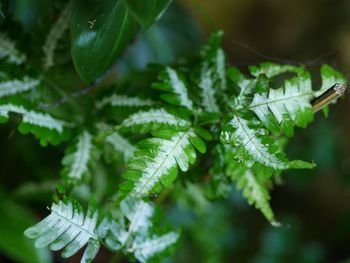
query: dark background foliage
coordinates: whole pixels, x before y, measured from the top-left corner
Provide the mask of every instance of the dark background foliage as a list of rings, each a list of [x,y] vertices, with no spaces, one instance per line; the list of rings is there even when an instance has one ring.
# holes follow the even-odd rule
[[[345,262],[350,255],[350,146],[349,97],[335,105],[328,118],[318,115],[314,123],[306,130],[297,129],[297,135],[290,144],[288,150],[291,157],[296,156],[306,160],[314,160],[317,166],[313,171],[291,172],[283,176],[283,183],[272,192],[272,206],[278,219],[284,225],[280,228],[272,228],[259,212],[247,204],[233,187],[229,200],[209,203],[196,194],[195,186],[188,185],[189,193],[176,207],[167,207],[168,220],[176,225],[187,225],[183,239],[174,257],[166,262],[254,262],[258,263],[289,262]],[[167,63],[179,58],[191,55],[198,51],[199,46],[212,30],[219,28],[225,30],[224,49],[229,55],[229,64],[244,68],[248,65],[268,60],[290,63],[303,63],[316,72],[322,63],[326,62],[347,73],[350,68],[350,2],[346,0],[296,0],[290,1],[268,0],[189,0],[175,2],[162,19],[146,33],[138,37],[118,63],[117,72],[122,75],[131,68],[143,68],[149,61]],[[0,157],[1,195],[13,195],[16,201],[37,209],[46,206],[60,170],[60,162],[64,149],[51,147],[41,148],[33,138],[20,135],[10,123],[0,128],[0,142],[1,148]],[[35,17],[42,14],[41,5],[45,2],[36,0],[32,7],[24,1],[19,15],[29,31],[35,28],[42,30]],[[126,262],[124,258],[113,257],[104,251],[99,254],[95,262]],[[6,246],[2,227],[6,222],[2,222],[1,211],[10,204],[0,204],[0,247]],[[22,251],[26,251],[20,235],[6,242],[15,246],[21,244]],[[42,181],[41,192],[30,190],[33,181]],[[13,211],[13,217],[17,218],[28,211]],[[5,256],[0,256],[0,262],[12,262]],[[33,214],[33,220],[22,227],[18,225],[13,226],[23,229],[35,221]],[[65,262],[79,262],[79,255]],[[61,262],[58,255],[56,261]]]

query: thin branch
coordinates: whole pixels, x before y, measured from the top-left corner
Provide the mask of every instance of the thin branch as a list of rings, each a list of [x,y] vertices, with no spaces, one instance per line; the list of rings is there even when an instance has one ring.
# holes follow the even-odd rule
[[[69,94],[65,94],[61,99],[56,101],[52,103],[40,103],[38,107],[41,109],[51,109],[56,108],[72,100],[73,100],[75,104],[77,102],[72,99],[88,94],[96,88],[110,76],[113,71],[114,67],[112,67],[112,68],[99,78],[92,84],[85,87],[78,91]]]

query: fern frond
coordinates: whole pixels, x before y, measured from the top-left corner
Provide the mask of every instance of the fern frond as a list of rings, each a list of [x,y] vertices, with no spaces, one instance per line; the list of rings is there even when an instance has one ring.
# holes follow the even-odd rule
[[[250,205],[254,205],[269,221],[273,226],[279,226],[279,224],[275,219],[274,214],[269,203],[271,197],[267,188],[268,183],[270,179],[270,176],[263,173],[263,169],[251,169],[234,160],[230,151],[226,157],[227,166],[226,173],[232,180],[236,181],[236,185],[238,190],[242,190],[244,196],[247,200]]]
[[[202,106],[206,112],[219,112],[219,108],[215,97],[214,82],[214,80],[215,82],[213,69],[206,63],[205,62],[202,66],[200,75],[199,86],[200,90],[201,88]]]
[[[269,91],[261,94],[255,93],[253,100],[247,108],[253,111],[265,125],[269,129],[274,132],[279,132],[279,124],[287,135],[293,135],[293,126],[304,127],[313,120],[313,115],[312,106],[310,101],[313,97],[313,93],[310,74],[302,68],[298,68],[296,77],[286,80],[283,87],[276,89],[269,89]]]
[[[119,222],[113,222],[110,226],[111,235],[107,236],[106,241],[107,245],[113,249],[118,250],[122,248],[126,249],[135,238],[135,237],[140,236],[146,237],[152,225],[151,219],[153,216],[155,211],[153,206],[143,200],[127,198],[121,202],[120,207],[123,217],[125,217],[127,221],[126,224],[122,218]]]
[[[109,105],[113,107],[142,107],[151,106],[155,105],[155,102],[149,99],[143,99],[136,97],[129,97],[129,96],[113,94],[114,95],[104,97],[101,100],[96,103],[96,106],[99,110],[107,105]]]
[[[133,155],[136,149],[137,148],[133,145],[125,138],[117,132],[114,132],[106,138],[106,142],[113,146],[113,149],[117,152],[123,154],[124,160],[126,161],[130,159]]]
[[[212,34],[209,40],[207,45],[204,46],[201,52],[202,59],[206,61],[213,69],[216,76],[215,77],[215,82],[218,82],[218,87],[219,87],[221,91],[225,91],[227,89],[226,70],[226,59],[224,50],[222,49],[220,45],[222,40],[223,35],[223,31],[217,31]]]
[[[150,239],[142,238],[137,238],[133,244],[129,251],[133,253],[134,253],[136,259],[142,263],[146,263],[147,262],[156,255],[163,252],[168,248],[173,245],[178,241],[179,237],[179,233],[175,232],[171,232],[161,236],[155,236]]]
[[[22,117],[21,123],[19,127],[20,132],[25,134],[29,132],[33,133],[36,137],[40,139],[40,143],[45,146],[49,142],[53,144],[58,144],[62,140],[68,138],[67,129],[70,125],[66,122],[55,118],[46,113],[38,112],[24,108],[22,105],[18,105],[10,103],[0,105],[0,122],[6,122],[9,118],[9,114],[13,113],[21,115]]]
[[[108,246],[113,250],[122,250],[126,253],[133,254],[136,259],[141,262],[149,262],[151,258],[161,253],[163,253],[178,240],[179,234],[175,232],[169,232],[160,236],[151,234],[152,228],[154,228],[152,219],[155,215],[156,210],[154,206],[140,199],[135,199],[127,198],[122,201],[120,205],[120,210],[123,217],[118,221],[114,221],[105,223],[107,230],[105,241]]]
[[[139,148],[134,155],[135,157],[128,162],[128,169],[123,176],[130,181],[125,182],[121,185],[121,189],[124,193],[128,193],[132,196],[139,197],[145,196],[152,192],[160,192],[162,183],[165,186],[170,186],[177,176],[178,170],[177,165],[181,171],[187,171],[189,168],[189,164],[193,164],[196,159],[196,153],[194,148],[196,148],[199,152],[204,153],[206,148],[204,143],[192,129],[185,132],[177,132],[169,130],[162,130],[156,133],[155,134],[156,138],[147,139],[139,143]]]
[[[273,149],[271,142],[268,141],[267,135],[264,129],[258,127],[259,123],[253,121],[249,121],[243,118],[238,116],[234,116],[225,126],[221,134],[221,137],[224,142],[229,143],[237,148],[237,157],[240,161],[245,163],[249,166],[251,166],[256,162],[260,163],[268,167],[278,170],[283,170],[288,167],[286,163],[280,158],[276,154],[276,149]]]
[[[274,144],[274,140],[268,136],[268,132],[263,128],[260,122],[251,117],[245,117],[234,115],[225,125],[221,133],[221,138],[223,142],[228,143],[235,147],[236,159],[250,167],[257,163],[275,170],[296,169],[310,169],[314,167],[314,165],[309,163],[297,160],[293,161],[288,161],[283,153],[280,151],[278,146]]]
[[[89,164],[92,158],[92,148],[93,150],[92,135],[88,131],[84,131],[77,137],[77,142],[73,149],[69,149],[67,153],[63,159],[62,162],[65,167],[63,170],[63,176],[70,180],[77,181],[81,181],[84,175],[87,175],[89,171]]]
[[[26,60],[26,56],[22,53],[15,47],[15,43],[4,34],[0,32],[0,59],[6,59],[9,63],[13,63],[14,64],[19,65],[23,64]]]
[[[36,79],[32,79],[26,76],[22,79],[24,80],[16,80],[18,79],[0,82],[0,98],[12,95],[31,90],[38,86],[40,82],[40,81]]]
[[[121,129],[125,128],[134,132],[142,133],[146,133],[150,131],[156,130],[160,128],[169,127],[180,129],[188,128],[191,124],[189,122],[172,114],[168,113],[165,109],[151,109],[147,111],[142,111],[135,113],[131,115],[121,123]]]
[[[157,89],[163,90],[169,92],[165,94],[161,94],[161,98],[167,102],[174,105],[182,106],[192,111],[193,109],[193,102],[189,98],[187,89],[184,81],[182,80],[177,71],[169,67],[167,67],[164,71],[160,73],[159,78],[161,82],[155,83],[151,86]]]
[[[58,41],[62,38],[64,33],[69,27],[72,8],[72,1],[69,1],[63,9],[58,18],[56,22],[52,27],[50,30],[49,34],[47,36],[45,43],[43,47],[44,55],[44,60],[43,64],[45,69],[48,69],[54,65],[54,54],[55,50],[57,47]]]
[[[51,250],[56,251],[64,248],[62,253],[62,257],[67,258],[72,256],[77,253],[80,249],[88,243],[88,246],[83,256],[82,262],[91,262],[98,252],[100,244],[99,245],[98,237],[95,232],[98,214],[90,209],[87,211],[85,218],[82,207],[77,203],[71,201],[65,202],[61,201],[57,204],[52,204],[50,215],[37,224],[29,228],[24,232],[25,236],[32,239],[36,239],[35,244],[36,247],[43,247],[50,246]]]

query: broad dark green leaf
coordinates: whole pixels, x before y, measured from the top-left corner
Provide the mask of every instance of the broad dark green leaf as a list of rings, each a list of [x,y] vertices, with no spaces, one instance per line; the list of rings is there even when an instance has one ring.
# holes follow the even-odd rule
[[[163,13],[172,1],[173,0],[146,0],[148,1],[142,0],[125,0],[125,2],[134,18],[139,22],[144,29],[146,29],[154,23]]]
[[[125,5],[123,0],[102,0],[98,2],[77,1],[73,11],[72,22],[72,57],[77,71],[81,78],[88,82],[92,82],[108,69],[114,63],[117,58],[135,36],[139,29],[139,25],[130,15]]]
[[[71,26],[72,30],[72,57],[77,71],[81,78],[87,82],[92,82],[102,75],[117,59],[136,35],[141,28],[141,24],[145,29],[161,15],[170,2],[170,0],[148,0],[146,5],[141,5],[141,0],[131,4],[126,5],[126,0],[114,0],[88,1],[78,0],[74,7]],[[132,13],[129,7],[132,6]]]

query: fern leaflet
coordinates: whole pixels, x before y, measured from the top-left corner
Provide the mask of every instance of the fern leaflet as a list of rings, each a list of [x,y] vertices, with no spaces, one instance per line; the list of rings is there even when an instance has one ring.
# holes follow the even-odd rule
[[[162,130],[155,133],[155,138],[147,139],[139,143],[139,149],[135,153],[134,158],[129,161],[128,165],[128,169],[123,176],[131,181],[125,182],[121,186],[122,191],[136,197],[146,196],[151,192],[159,192],[161,189],[161,185],[170,186],[177,176],[178,171],[177,166],[179,166],[181,171],[187,171],[189,168],[189,164],[193,164],[195,162],[196,158],[195,148],[202,153],[204,153],[206,149],[204,142],[200,139],[192,129],[185,132],[177,132],[169,130]]]
[[[63,171],[63,175],[69,179],[74,181],[78,181],[82,180],[83,176],[87,174],[89,169],[88,165],[91,160],[93,146],[92,141],[92,136],[89,132],[85,131],[78,136],[76,144],[73,151],[71,148],[61,162],[66,166]]]
[[[65,248],[62,253],[62,257],[67,258],[72,256],[78,252],[82,247],[88,243],[87,249],[85,251],[81,262],[91,262],[98,252],[100,245],[98,241],[98,237],[95,232],[98,214],[90,209],[88,211],[85,217],[82,207],[78,203],[74,203],[71,201],[65,202],[61,201],[57,204],[52,204],[51,210],[51,214],[37,224],[27,229],[24,234],[29,238],[36,239],[35,244],[36,247],[43,247],[50,246],[51,250],[56,251]]]
[[[214,86],[213,69],[209,67],[209,66],[206,62],[202,65],[200,77],[199,88],[201,89],[202,105],[205,111],[210,112],[219,112],[219,108],[216,101],[215,94]]]
[[[162,253],[174,244],[178,239],[180,235],[176,232],[169,232],[159,236],[151,233],[153,224],[152,219],[156,211],[153,206],[140,199],[132,199],[128,198],[121,202],[120,206],[123,217],[118,221],[113,221],[109,223],[104,223],[107,227],[107,231],[105,240],[107,245],[113,250],[122,250],[129,254],[133,254],[136,259],[141,262],[148,262],[155,256],[160,253]]]
[[[67,127],[71,126],[70,124],[64,121],[56,119],[46,113],[37,112],[32,110],[28,110],[21,105],[17,105],[12,103],[9,103],[0,105],[0,122],[6,122],[9,118],[9,114],[12,113],[18,114],[22,116],[22,120],[18,130],[25,134],[30,132],[40,139],[40,143],[45,146],[49,142],[53,144],[58,144],[62,140],[68,138],[68,132]]]
[[[149,259],[162,252],[169,247],[175,243],[176,243],[179,238],[179,234],[175,232],[171,232],[161,236],[154,236],[154,237],[150,239],[140,238],[136,239],[133,245],[130,249],[130,252],[132,252],[135,254],[135,258],[141,262],[141,263],[145,263],[149,261]]]
[[[1,33],[0,34],[0,59],[2,59],[6,58],[6,60],[10,63],[14,64],[19,65],[23,64],[26,60],[26,56],[16,49],[14,42],[8,38],[5,34]]]
[[[106,138],[106,142],[113,146],[113,149],[117,152],[123,154],[124,160],[126,161],[130,159],[133,155],[136,149],[137,148],[133,145],[125,138],[117,132],[114,132]]]
[[[237,190],[243,190],[243,195],[247,200],[250,205],[254,204],[256,208],[260,210],[265,217],[269,220],[272,225],[277,226],[280,224],[274,219],[274,214],[269,203],[270,197],[269,192],[267,188],[267,184],[269,181],[269,175],[264,173],[262,169],[250,169],[234,160],[232,156],[232,152],[228,152],[226,159],[227,165],[226,174],[231,177],[232,180],[236,181]]]
[[[40,80],[32,79],[26,76],[22,79],[24,80],[16,80],[18,79],[0,82],[0,98],[31,90],[38,86],[40,82],[38,81]]]
[[[122,129],[125,128],[129,129],[134,132],[146,133],[153,130],[156,130],[162,127],[171,127],[175,128],[180,129],[188,128],[190,124],[189,122],[185,120],[167,112],[166,110],[162,109],[151,109],[147,111],[141,111],[133,114],[123,121],[121,125]]]
[[[193,109],[193,102],[189,98],[187,89],[184,81],[182,80],[177,71],[169,67],[167,67],[159,76],[159,80],[163,82],[155,83],[152,86],[157,89],[163,90],[169,92],[165,94],[161,94],[161,98],[167,102],[171,104],[182,106],[192,111]]]
[[[53,66],[54,64],[54,53],[57,46],[59,40],[63,35],[65,31],[69,28],[72,5],[72,1],[69,1],[63,9],[56,22],[50,30],[50,31],[46,39],[46,41],[43,47],[44,55],[44,68],[47,69]]]
[[[136,97],[129,97],[129,96],[113,94],[113,95],[102,98],[101,100],[96,103],[96,108],[100,109],[108,105],[115,107],[142,107],[151,106],[155,105],[155,102],[149,99],[143,99]]]
[[[214,79],[215,85],[219,84],[218,85],[221,91],[225,91],[227,89],[226,70],[226,60],[224,50],[220,46],[223,33],[221,30],[212,34],[209,40],[207,45],[202,48],[201,55],[202,59],[212,67],[215,74]]]
[[[266,126],[266,127],[275,132],[279,132],[279,125],[282,124],[282,128],[287,135],[293,135],[293,126],[296,125],[300,127],[306,127],[307,124],[313,120],[313,115],[312,106],[310,102],[313,96],[310,74],[302,68],[298,68],[298,76],[285,81],[284,86],[278,89],[269,89],[269,91],[261,94],[255,93],[253,100],[247,108],[255,112],[258,117]]]
[[[305,168],[312,168],[314,165],[301,161],[295,161],[289,162],[285,157],[283,153],[279,151],[279,147],[273,144],[273,139],[268,137],[267,131],[262,128],[260,122],[259,122],[253,118],[244,118],[240,116],[233,116],[224,127],[221,136],[222,140],[226,143],[230,143],[235,149],[236,157],[240,162],[245,163],[248,167],[252,167],[255,163],[259,163],[267,167],[273,168],[275,170],[282,170],[296,168],[294,169]]]

